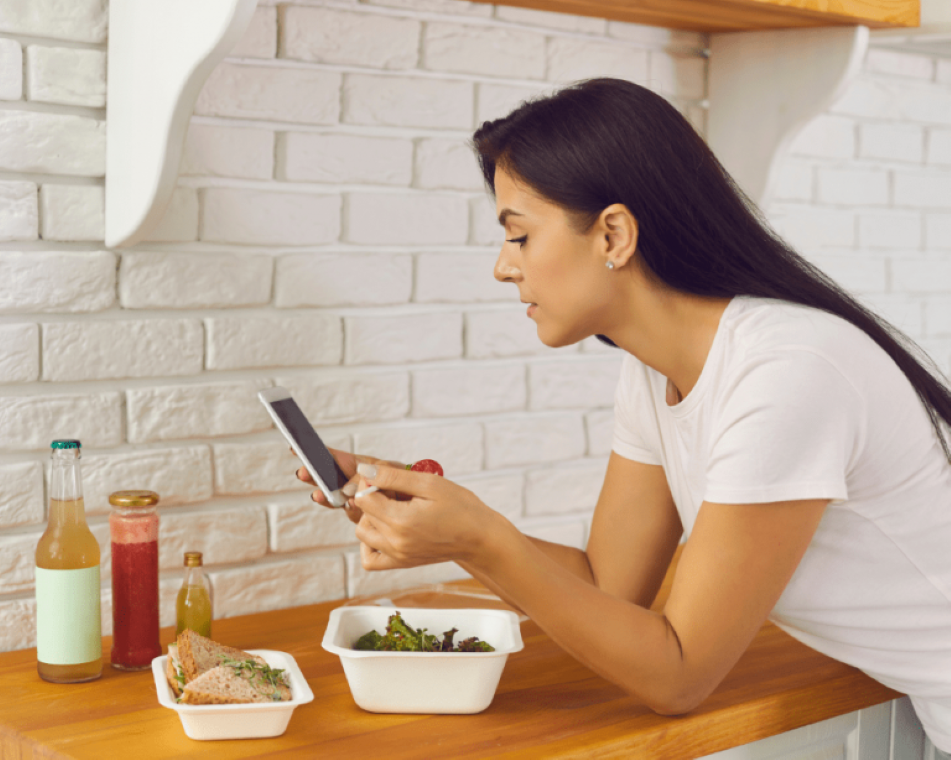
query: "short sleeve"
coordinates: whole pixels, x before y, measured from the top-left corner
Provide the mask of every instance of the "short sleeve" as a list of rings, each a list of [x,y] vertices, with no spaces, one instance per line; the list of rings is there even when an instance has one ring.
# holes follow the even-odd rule
[[[742,365],[726,384],[711,431],[705,500],[718,503],[763,503],[789,500],[826,498],[836,501],[848,499],[847,474],[864,437],[865,413],[862,396],[828,358],[808,350],[794,348],[761,356]]]
[[[648,368],[632,356],[625,356],[615,396],[615,423],[612,450],[626,459],[652,465],[662,465],[660,436],[655,401],[653,396]]]

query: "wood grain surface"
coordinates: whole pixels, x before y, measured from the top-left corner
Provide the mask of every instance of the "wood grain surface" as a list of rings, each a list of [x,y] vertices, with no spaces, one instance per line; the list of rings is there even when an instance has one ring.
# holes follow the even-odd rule
[[[608,19],[706,33],[846,25],[863,25],[875,28],[919,26],[920,0],[500,0],[476,0],[483,2]]]
[[[277,649],[294,655],[316,697],[312,703],[296,708],[285,735],[272,739],[203,742],[187,739],[176,713],[159,705],[151,672],[124,673],[105,666],[102,679],[85,684],[54,685],[36,676],[35,649],[0,654],[0,757],[5,759],[50,758],[223,758],[434,758],[610,758],[691,759],[900,697],[856,670],[825,657],[796,642],[771,624],[765,625],[733,671],[697,711],[675,718],[659,716],[564,653],[531,621],[521,624],[525,649],[509,657],[495,699],[487,710],[477,715],[386,715],[363,712],[353,701],[338,658],[322,650],[320,643],[330,613],[341,601],[215,621],[214,639],[244,649]],[[163,646],[173,639],[173,629],[162,629]],[[104,659],[108,657],[111,639],[103,639]],[[666,598],[670,574],[658,602]]]

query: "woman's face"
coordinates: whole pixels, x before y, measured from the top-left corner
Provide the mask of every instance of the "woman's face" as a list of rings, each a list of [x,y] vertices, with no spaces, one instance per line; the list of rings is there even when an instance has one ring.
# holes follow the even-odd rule
[[[518,288],[521,301],[528,304],[527,315],[535,321],[540,341],[552,347],[570,345],[599,332],[608,308],[608,277],[612,272],[606,268],[604,235],[596,224],[588,233],[579,233],[572,227],[564,209],[540,197],[515,177],[497,168],[495,175],[495,188],[499,220],[505,230],[505,238],[494,271],[497,280],[514,283]]]

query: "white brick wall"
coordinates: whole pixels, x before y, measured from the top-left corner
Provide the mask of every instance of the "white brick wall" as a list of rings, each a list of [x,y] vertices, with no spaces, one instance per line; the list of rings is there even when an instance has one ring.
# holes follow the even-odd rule
[[[16,101],[21,99],[23,92],[23,55],[21,46],[17,41],[9,39],[0,39],[0,100]]]
[[[277,177],[285,180],[330,183],[351,182],[405,186],[412,180],[413,160],[413,144],[410,140],[367,137],[341,134],[317,134],[288,132],[279,136],[277,159]]]
[[[47,447],[54,437],[82,439],[87,513],[103,552],[103,614],[110,615],[108,493],[125,488],[147,488],[160,493],[163,623],[171,623],[184,550],[204,550],[219,617],[464,576],[455,564],[373,575],[360,569],[352,525],[343,514],[315,506],[294,473],[298,465],[254,395],[275,383],[289,388],[329,446],[406,462],[437,457],[452,477],[532,534],[581,546],[608,450],[616,355],[571,347],[552,351],[541,344],[513,289],[491,276],[502,234],[467,142],[476,127],[563,80],[585,74],[630,76],[666,94],[678,107],[703,121],[706,64],[701,36],[586,18],[453,0],[269,3],[257,9],[245,36],[204,85],[187,133],[178,186],[161,221],[137,247],[104,251],[105,66],[108,13],[101,0],[8,0],[0,4],[0,611],[0,650],[34,645],[31,555],[45,516]],[[908,170],[941,172],[950,162],[946,124],[919,125],[924,163],[887,156]],[[934,207],[922,216],[912,209],[891,212],[928,239],[944,238],[951,214]],[[943,340],[940,293],[917,312],[933,340]],[[554,504],[544,480],[568,470],[566,489]],[[853,230],[830,245],[852,245],[863,209],[845,214]]]
[[[464,244],[467,238],[468,206],[465,198],[445,195],[415,194],[353,194],[349,197],[345,212],[347,233],[347,239],[352,243],[381,245],[392,244],[426,245],[431,244]]]
[[[134,388],[127,391],[128,433],[129,441],[135,443],[213,436],[235,435],[263,430],[271,426],[270,418],[254,396],[267,384],[261,381],[237,381],[192,385],[165,386],[153,388]]]
[[[100,455],[92,454],[83,456],[83,484],[87,515],[108,514],[111,508],[107,501],[110,493],[128,488],[129,472],[134,472],[138,488],[155,491],[160,494],[160,504],[164,507],[205,501],[212,496],[212,457],[207,445],[154,448]]]
[[[358,125],[468,130],[472,126],[473,85],[467,81],[348,74],[344,82],[344,96],[343,123]]]
[[[350,64],[381,69],[408,69],[416,66],[419,55],[419,39],[422,24],[418,20],[351,12],[328,8],[281,5],[281,24],[285,32],[281,39],[280,54],[283,58],[330,64]]]
[[[0,429],[4,430],[0,442],[0,451],[47,451],[51,440],[59,438],[77,438],[93,447],[117,446],[123,442],[122,399],[119,392],[94,392],[83,394],[70,394],[15,396],[0,396]]]
[[[0,524],[2,528],[41,523],[45,513],[42,465],[37,462],[21,462],[0,466]]]
[[[105,77],[106,57],[104,51],[30,45],[26,49],[27,81],[27,99],[40,102],[101,108],[105,106],[106,96]]]
[[[292,254],[280,257],[276,262],[275,285],[275,303],[280,307],[374,306],[405,303],[412,297],[413,261],[411,256],[397,253],[349,253]]]
[[[275,136],[272,131],[252,128],[233,128],[199,124],[192,122],[187,134],[180,170],[181,175],[217,176],[244,179],[270,179],[273,173]]]
[[[202,218],[202,239],[208,241],[238,243],[287,245],[317,244],[335,241],[339,237],[341,198],[337,195],[314,195],[299,193],[280,193],[233,189],[211,188],[204,191],[204,206]]]
[[[42,236],[44,240],[61,241],[101,241],[104,235],[105,215],[104,191],[102,186],[62,185],[52,184],[43,184],[39,194],[40,207],[42,211]]]
[[[93,177],[103,177],[105,172],[105,122],[84,116],[41,112],[0,110],[0,165],[5,170],[17,172],[33,172]],[[23,137],[27,135],[32,137],[28,140]]]
[[[305,124],[335,124],[339,115],[339,91],[341,74],[334,72],[292,68],[277,69],[270,67],[223,63],[213,71],[196,103],[195,113],[201,115],[281,121]]]
[[[944,372],[951,371],[951,349],[937,338],[951,332],[951,191],[951,91],[938,75],[941,59],[872,47],[862,72],[830,110],[807,126],[791,146],[791,155],[780,169],[780,192],[767,212],[777,228],[811,260],[930,350]]]
[[[207,369],[240,369],[257,367],[299,366],[340,364],[342,352],[342,326],[340,317],[320,314],[303,314],[286,316],[246,317],[223,316],[206,319]]]
[[[0,325],[0,383],[28,382],[37,380],[39,375],[39,326],[31,323]]]
[[[269,300],[273,262],[270,256],[235,253],[171,253],[131,252],[122,254],[119,272],[118,294],[123,308],[132,309],[163,308],[221,308],[263,305]]]
[[[28,252],[0,251],[0,270],[4,271],[0,283],[0,313],[49,312],[91,312],[106,309],[115,302],[116,275],[115,256],[110,252],[81,253],[64,251],[32,251]]]
[[[31,241],[38,239],[38,212],[37,187],[33,182],[0,182],[0,241]]]
[[[100,322],[60,322],[44,324],[42,330],[43,356],[43,381],[60,381],[198,374],[203,367],[203,336],[201,323],[194,319],[130,320]]]

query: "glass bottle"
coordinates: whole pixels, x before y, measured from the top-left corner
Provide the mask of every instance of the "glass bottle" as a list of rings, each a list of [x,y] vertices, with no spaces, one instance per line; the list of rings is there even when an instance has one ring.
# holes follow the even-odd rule
[[[100,678],[102,670],[102,652],[100,606],[100,547],[86,522],[80,469],[81,443],[77,440],[56,440],[52,442],[48,525],[36,547],[37,669],[41,679],[57,683],[78,683]]]
[[[189,551],[184,556],[185,574],[182,587],[178,593],[176,608],[177,615],[176,636],[187,628],[203,636],[211,638],[212,596],[202,568],[202,552]]]
[[[159,638],[159,574],[158,551],[159,517],[156,508],[160,497],[152,491],[130,490],[110,494],[109,501],[113,508],[109,518],[112,552],[113,633],[111,661],[113,667],[122,670],[140,670],[150,668],[152,659],[162,654]]]

